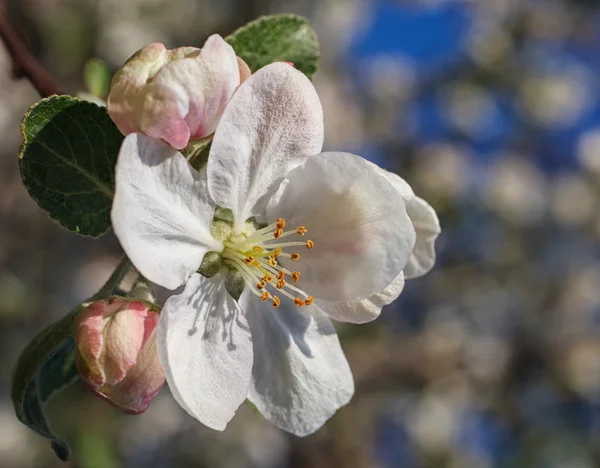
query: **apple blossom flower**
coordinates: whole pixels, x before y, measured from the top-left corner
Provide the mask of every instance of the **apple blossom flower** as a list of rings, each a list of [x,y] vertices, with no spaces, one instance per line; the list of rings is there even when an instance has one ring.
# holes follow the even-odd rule
[[[156,350],[156,327],[159,321],[159,315],[155,308],[144,302],[120,298],[94,301],[76,316],[74,327],[75,351],[75,362],[81,378],[94,393],[127,413],[134,414],[144,412],[163,386],[165,378]]]
[[[287,64],[275,63],[260,69],[239,87],[226,109],[214,136],[207,166],[198,173],[181,154],[164,143],[137,133],[126,137],[118,157],[112,219],[115,232],[132,263],[149,280],[170,290],[185,285],[180,293],[171,296],[163,307],[157,337],[159,354],[172,395],[189,414],[211,428],[222,430],[247,397],[272,424],[300,436],[314,432],[354,395],[353,377],[329,316],[341,321],[362,322],[374,319],[383,305],[392,301],[401,292],[405,277],[421,274],[433,264],[433,241],[439,229],[434,210],[418,201],[406,183],[356,155],[336,152],[321,153],[323,138],[323,112],[313,85],[303,74]]]
[[[133,55],[113,77],[107,103],[108,113],[124,136],[134,132],[140,132],[152,137],[163,140],[179,150],[186,147],[190,139],[204,138],[214,133],[225,106],[240,83],[250,75],[250,70],[243,60],[237,58],[233,49],[217,34],[207,39],[202,49],[184,47],[168,50],[160,43],[149,44]]]

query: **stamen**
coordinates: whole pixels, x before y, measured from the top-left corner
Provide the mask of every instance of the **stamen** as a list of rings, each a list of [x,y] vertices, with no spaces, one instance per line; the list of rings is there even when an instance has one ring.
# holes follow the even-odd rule
[[[286,286],[289,289],[298,293],[298,294],[307,298],[310,296],[302,290],[293,285],[288,283]]]
[[[303,246],[309,249],[315,248],[315,242],[311,240],[303,242],[282,242],[273,240],[293,235],[305,235],[308,230],[303,226],[284,232],[286,221],[282,218],[278,218],[276,223],[261,229],[246,237],[242,234],[237,234],[223,243],[225,248],[222,253],[222,257],[227,265],[238,270],[242,275],[245,284],[251,289],[252,293],[260,297],[262,301],[272,300],[272,305],[275,309],[281,305],[281,295],[288,297],[298,307],[312,304],[315,299],[291,283],[298,283],[301,275],[300,271],[289,271],[278,263],[279,257],[290,258],[293,262],[300,259],[300,253],[286,253],[283,249]],[[269,285],[273,292],[278,291],[277,296],[267,291]],[[289,279],[285,277],[289,274]]]
[[[265,247],[272,248],[276,247],[281,250],[286,247],[299,246],[304,246],[307,244],[304,242],[285,242],[283,243],[266,244]],[[280,255],[281,253],[277,254]]]
[[[267,264],[262,263],[259,269],[264,275],[271,274],[277,275],[279,271],[283,270],[282,269],[279,265],[272,267]]]
[[[254,242],[254,239],[261,237],[266,233],[267,233],[277,227],[277,223],[273,223],[273,224],[267,226],[254,232],[250,236],[246,238],[245,243]]]
[[[261,235],[261,236],[254,237],[254,234],[244,240],[238,244],[234,246],[236,248],[250,246],[257,243],[266,242],[270,240],[273,240],[274,236],[274,232],[272,231]],[[281,230],[279,237],[286,237],[292,235],[296,235],[296,230],[285,231]],[[232,246],[225,243],[223,244],[230,247]],[[272,247],[272,245],[269,245],[265,247]]]
[[[249,269],[241,260],[233,258],[229,258],[225,255],[223,255],[225,259],[225,263],[233,266],[237,270],[241,273],[245,283],[251,291],[255,295],[260,297],[261,295],[258,291],[254,286],[253,281],[253,275],[248,272]]]

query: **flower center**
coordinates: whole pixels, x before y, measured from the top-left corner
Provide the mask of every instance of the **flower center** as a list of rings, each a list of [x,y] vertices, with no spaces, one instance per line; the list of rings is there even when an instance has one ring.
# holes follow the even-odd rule
[[[315,245],[310,239],[305,242],[280,242],[282,238],[296,234],[304,236],[308,230],[302,225],[293,230],[284,231],[286,223],[284,219],[278,217],[277,222],[258,230],[247,236],[243,234],[235,234],[229,237],[224,243],[224,249],[221,254],[224,263],[240,272],[245,284],[253,293],[264,301],[271,300],[273,308],[279,307],[281,300],[278,294],[289,297],[297,307],[313,304],[314,297],[309,295],[293,284],[299,281],[300,271],[290,271],[280,265],[278,261],[279,258],[289,258],[293,261],[300,260],[300,254],[292,252],[285,252],[284,249],[303,246],[311,250]]]

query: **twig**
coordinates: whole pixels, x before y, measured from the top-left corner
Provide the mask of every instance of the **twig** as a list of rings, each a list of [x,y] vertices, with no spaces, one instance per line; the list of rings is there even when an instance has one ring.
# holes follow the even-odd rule
[[[42,97],[46,97],[55,94],[63,94],[63,92],[47,71],[30,52],[17,31],[9,20],[4,2],[0,0],[0,38],[6,47],[9,54],[12,60],[14,79],[27,78]]]

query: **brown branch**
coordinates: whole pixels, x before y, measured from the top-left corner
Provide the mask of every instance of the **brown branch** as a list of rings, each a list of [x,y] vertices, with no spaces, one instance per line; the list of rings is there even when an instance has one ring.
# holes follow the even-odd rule
[[[12,60],[13,70],[13,77],[17,79],[26,77],[42,97],[46,97],[55,94],[65,94],[62,90],[46,70],[30,52],[17,31],[9,20],[4,2],[0,2],[0,38],[4,44]]]

